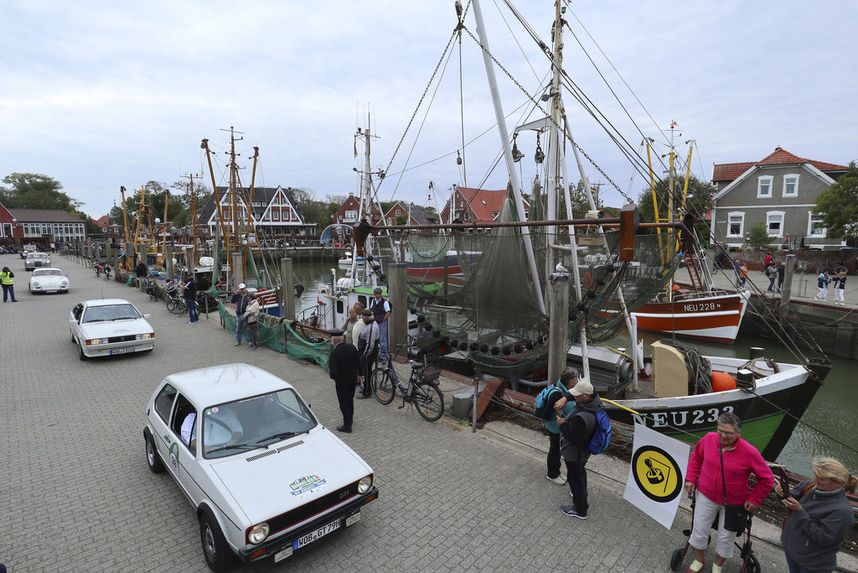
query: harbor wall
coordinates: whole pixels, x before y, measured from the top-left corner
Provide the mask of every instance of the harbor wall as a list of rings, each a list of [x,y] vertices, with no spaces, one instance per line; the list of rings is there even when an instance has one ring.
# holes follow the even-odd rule
[[[858,309],[792,300],[786,315],[790,323],[806,328],[823,350],[830,356],[858,360]],[[752,295],[751,300],[752,306],[746,314],[740,329],[740,333],[767,338],[773,336],[767,322],[773,319],[764,312],[751,312],[762,304],[773,304],[773,299],[761,300],[758,295]],[[774,299],[775,304],[780,304],[780,299]]]

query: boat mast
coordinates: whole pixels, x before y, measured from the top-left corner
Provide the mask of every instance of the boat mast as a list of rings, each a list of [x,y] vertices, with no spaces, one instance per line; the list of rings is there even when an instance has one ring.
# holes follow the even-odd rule
[[[123,224],[123,233],[125,241],[125,269],[130,271],[133,261],[130,257],[131,253],[130,248],[130,239],[127,216],[126,204],[125,187],[120,185],[120,190],[122,202]]]
[[[572,219],[572,208],[568,174],[566,166],[565,155],[559,143],[559,127],[561,119],[565,115],[560,88],[563,59],[563,45],[562,32],[563,26],[561,1],[555,0],[555,19],[553,27],[553,44],[551,98],[551,121],[549,127],[548,187],[547,192],[548,207],[547,212],[549,220],[556,220],[559,195],[563,191],[566,206],[567,216]],[[575,226],[570,225],[568,229],[571,251],[572,272],[576,298],[579,303],[583,300]],[[586,380],[590,380],[590,374],[586,325],[582,320],[579,337],[582,355],[583,376]],[[554,273],[552,242],[556,242],[556,226],[549,226],[546,235],[546,277]],[[562,372],[550,372],[548,380],[556,380]],[[564,341],[564,347],[568,352],[568,341]]]
[[[500,99],[486,32],[479,0],[473,0],[473,5],[478,35],[482,46],[483,58],[497,122],[504,156],[518,214],[519,219],[523,221],[526,217],[519,179],[509,144],[510,140],[505,117]],[[522,227],[521,231],[532,280],[533,293],[541,313],[546,314],[546,308],[540,285],[539,277],[531,238],[527,227]]]
[[[218,226],[220,227],[221,235],[225,237],[227,235],[225,227],[220,196],[218,191],[211,158],[211,152],[208,146],[208,139],[202,139],[201,144],[201,148],[205,151],[211,179],[213,192],[213,196],[215,203],[218,221]],[[215,261],[215,265],[219,265],[219,261]]]
[[[162,252],[165,258],[165,269],[167,268],[166,264],[167,248],[167,224],[169,197],[169,190],[165,188],[164,195],[164,210],[163,229]]]
[[[248,213],[247,222],[248,226],[255,235],[256,233],[256,229],[253,214],[253,200],[255,188],[255,178],[257,166],[257,162],[259,155],[259,147],[253,146],[254,154],[252,157],[253,161],[251,179],[247,209],[247,215]]]

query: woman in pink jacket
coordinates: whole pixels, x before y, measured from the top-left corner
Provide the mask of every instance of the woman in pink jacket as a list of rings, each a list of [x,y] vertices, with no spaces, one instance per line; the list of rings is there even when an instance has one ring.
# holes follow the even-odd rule
[[[718,515],[718,529],[716,537],[716,556],[712,569],[712,573],[720,573],[724,561],[732,556],[736,532],[725,529],[725,506],[743,506],[746,511],[753,513],[767,496],[775,483],[773,474],[758,450],[741,438],[741,420],[733,413],[722,413],[717,421],[717,431],[706,434],[695,446],[687,467],[685,487],[688,493],[693,494],[696,490],[694,524],[689,543],[695,550],[694,559],[687,571],[697,573],[704,567],[704,555],[713,521]],[[752,473],[756,476],[756,484],[752,490],[749,486],[749,477]]]

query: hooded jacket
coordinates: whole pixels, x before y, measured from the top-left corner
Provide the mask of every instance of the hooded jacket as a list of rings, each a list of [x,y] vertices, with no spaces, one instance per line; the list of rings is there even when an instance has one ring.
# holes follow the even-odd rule
[[[804,569],[815,571],[832,571],[836,566],[836,555],[853,526],[854,520],[853,512],[843,489],[827,492],[818,491],[814,488],[802,497],[801,491],[810,481],[805,481],[792,488],[791,495],[800,501],[802,509],[791,513],[784,521],[781,539],[786,555],[798,563]]]
[[[560,435],[560,452],[563,459],[570,462],[586,463],[590,455],[586,448],[596,428],[596,412],[604,407],[598,395],[594,395],[590,402],[576,402],[575,407],[566,417],[566,423],[559,425]]]

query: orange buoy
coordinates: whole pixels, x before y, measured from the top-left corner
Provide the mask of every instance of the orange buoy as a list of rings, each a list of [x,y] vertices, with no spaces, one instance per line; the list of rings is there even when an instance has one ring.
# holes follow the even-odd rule
[[[718,392],[737,389],[736,381],[734,377],[724,372],[716,371],[712,371],[712,392]]]

